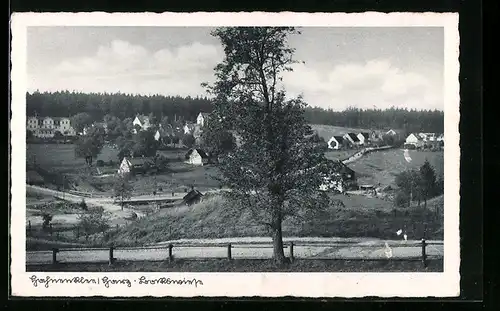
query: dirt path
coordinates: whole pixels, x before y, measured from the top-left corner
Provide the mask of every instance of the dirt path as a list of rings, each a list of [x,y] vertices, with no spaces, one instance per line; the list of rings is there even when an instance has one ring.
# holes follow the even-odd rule
[[[303,238],[288,238],[284,241],[293,240],[297,243],[294,247],[294,258],[313,258],[366,259],[417,258],[421,257],[421,248],[418,244],[419,241],[386,241],[375,239]],[[195,245],[189,246],[189,242],[221,243],[221,241],[232,241],[231,255],[235,259],[239,258],[256,259],[272,258],[273,249],[266,238],[256,237],[249,237],[245,238],[221,239],[191,240],[177,240],[185,243],[173,245],[173,258],[227,258],[227,246]],[[168,247],[162,246],[138,249],[131,248],[115,249],[114,256],[117,260],[132,261],[166,260],[168,256]],[[57,256],[59,262],[104,262],[109,260],[109,249],[102,249],[80,250],[76,249],[68,250],[61,249]],[[47,251],[26,252],[27,264],[43,264],[52,262],[52,251]],[[427,245],[427,256],[443,256],[443,244],[438,245]],[[316,241],[330,244],[317,244],[301,245],[300,240],[304,243]],[[391,253],[390,258],[387,254],[386,242],[390,245]],[[285,244],[285,253],[289,253],[289,247]],[[340,243],[349,241],[352,243]]]

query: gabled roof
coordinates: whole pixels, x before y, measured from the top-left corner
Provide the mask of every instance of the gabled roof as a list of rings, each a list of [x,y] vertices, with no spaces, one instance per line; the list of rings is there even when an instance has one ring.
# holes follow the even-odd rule
[[[151,163],[153,162],[151,158],[147,157],[139,157],[137,158],[127,158],[128,162],[133,166],[136,166],[143,165],[146,163]]]
[[[410,133],[408,136],[408,137],[412,135],[418,139],[416,140],[423,140],[423,138],[418,134],[420,133]]]
[[[138,118],[141,123],[149,122],[149,117],[144,115],[137,115],[136,117]]]
[[[209,158],[207,154],[204,150],[197,148],[192,148],[186,153],[185,158],[188,159],[195,150],[196,150],[201,157],[206,159]]]
[[[193,200],[197,198],[199,198],[204,195],[199,191],[197,190],[192,190],[186,194],[183,198],[183,201],[187,202]]]
[[[338,143],[342,143],[344,142],[344,138],[341,136],[333,136],[333,137]]]
[[[354,133],[346,133],[345,135],[349,136],[354,142],[358,142],[359,140],[356,134]]]
[[[362,136],[366,139],[370,138],[369,137],[369,133],[363,132],[358,134],[364,135]]]

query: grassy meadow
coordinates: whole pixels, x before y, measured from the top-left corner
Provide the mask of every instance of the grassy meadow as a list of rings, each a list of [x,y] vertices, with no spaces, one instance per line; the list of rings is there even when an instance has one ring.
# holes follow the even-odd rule
[[[403,153],[404,151],[400,149],[393,149],[385,151],[372,152],[349,164],[349,167],[357,173],[358,184],[372,184],[376,185],[380,183],[382,187],[389,185],[394,186],[395,176],[406,170],[413,169],[419,169],[424,163],[426,158],[435,170],[437,176],[444,176],[444,155],[442,151],[438,152],[424,151],[409,151],[412,160],[409,164],[405,159]]]

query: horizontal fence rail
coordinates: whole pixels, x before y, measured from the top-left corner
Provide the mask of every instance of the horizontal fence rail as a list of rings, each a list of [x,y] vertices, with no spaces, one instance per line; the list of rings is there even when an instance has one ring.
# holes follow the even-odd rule
[[[106,262],[112,265],[118,260],[123,261],[173,261],[177,259],[202,260],[209,259],[271,259],[273,247],[271,243],[260,242],[251,244],[250,243],[172,243],[167,245],[139,247],[129,247],[71,248],[54,248],[50,251],[26,251],[27,260],[26,265],[36,265],[66,263],[101,263]],[[421,261],[423,266],[427,267],[428,259],[439,259],[443,257],[442,251],[435,247],[443,246],[443,242],[428,242],[423,239],[419,242],[395,243],[386,246],[384,242],[375,244],[369,244],[365,245],[353,242],[349,243],[321,243],[293,241],[285,242],[283,247],[291,261],[295,259],[318,260],[341,260],[364,261],[380,260],[393,261]],[[361,248],[360,254],[364,249],[371,249],[373,254],[377,252],[376,256],[364,256],[351,250],[352,255],[328,255],[328,251],[347,247]],[[400,255],[393,254],[393,250],[411,247],[420,249],[412,254]],[[429,254],[428,250],[433,250],[434,254]]]

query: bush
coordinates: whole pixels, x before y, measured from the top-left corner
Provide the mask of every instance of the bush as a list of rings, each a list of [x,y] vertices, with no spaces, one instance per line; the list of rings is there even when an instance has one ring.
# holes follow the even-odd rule
[[[82,199],[80,203],[79,202],[79,207],[83,210],[88,210],[87,203],[86,205],[85,199]]]
[[[410,200],[410,198],[406,193],[402,192],[398,192],[395,197],[394,202],[395,206],[400,207],[406,207],[408,204]]]
[[[105,162],[102,160],[97,160],[96,162],[96,166],[99,167],[101,167],[105,166]]]

